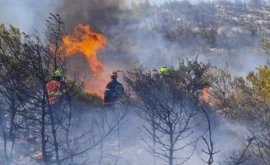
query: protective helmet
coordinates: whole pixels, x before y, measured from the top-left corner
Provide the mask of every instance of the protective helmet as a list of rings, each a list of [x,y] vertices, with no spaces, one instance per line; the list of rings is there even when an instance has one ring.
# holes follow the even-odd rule
[[[161,73],[159,74],[165,75],[169,75],[170,70],[168,69],[170,68],[165,67],[161,67],[163,68],[160,68],[159,72]]]
[[[59,77],[63,76],[62,75],[60,69],[58,69],[54,72],[54,76]]]
[[[112,72],[111,73],[111,77],[117,77],[118,75],[119,74],[115,71],[114,71]]]

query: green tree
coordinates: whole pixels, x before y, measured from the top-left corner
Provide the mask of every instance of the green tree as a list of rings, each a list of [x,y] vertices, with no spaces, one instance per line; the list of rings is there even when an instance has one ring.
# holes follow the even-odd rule
[[[176,160],[179,163],[187,161],[191,156],[191,155],[181,159],[177,153],[187,147],[193,149],[198,139],[195,138],[192,143],[180,146],[182,140],[188,137],[192,134],[194,128],[203,123],[200,117],[203,113],[200,103],[200,91],[209,86],[210,82],[208,81],[205,73],[210,66],[199,62],[198,62],[197,58],[193,60],[180,61],[179,68],[170,67],[170,74],[165,76],[160,76],[159,73],[154,73],[140,65],[125,73],[124,79],[133,94],[137,96],[137,101],[133,102],[133,105],[137,110],[139,116],[149,124],[143,126],[143,140],[147,143],[149,150],[154,156],[154,158],[159,158],[171,165],[175,164]],[[151,138],[150,143],[146,137]]]
[[[219,112],[223,113],[234,122],[239,122],[247,127],[252,137],[254,135],[254,143],[252,143],[246,153],[253,154],[253,159],[257,159],[256,164],[269,164],[270,162],[269,156],[270,152],[270,131],[270,93],[270,69],[269,64],[259,67],[255,70],[250,72],[246,77],[233,77],[226,71],[219,69],[215,69],[216,72],[212,72],[214,80],[212,84],[213,90],[212,94],[214,98],[218,99],[218,103],[220,103],[216,106],[220,109]],[[269,51],[270,42],[266,39],[262,39],[262,48],[269,54],[268,49]]]

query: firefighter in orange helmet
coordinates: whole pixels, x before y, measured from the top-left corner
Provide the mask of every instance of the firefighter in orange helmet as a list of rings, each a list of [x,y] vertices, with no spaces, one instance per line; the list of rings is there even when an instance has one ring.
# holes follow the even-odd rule
[[[120,97],[124,92],[124,88],[122,84],[117,81],[118,73],[115,71],[114,70],[111,74],[111,80],[106,86],[105,92],[104,95],[104,101],[105,105],[109,106],[113,105],[114,102],[118,101]]]
[[[48,103],[53,112],[52,111],[55,120],[57,120],[54,122],[59,122],[60,120],[61,112],[60,107],[61,109],[61,103],[63,99],[65,94],[66,94],[66,85],[62,80],[62,74],[60,70],[58,68],[54,73],[54,75],[51,80],[48,81],[46,85],[48,97]]]

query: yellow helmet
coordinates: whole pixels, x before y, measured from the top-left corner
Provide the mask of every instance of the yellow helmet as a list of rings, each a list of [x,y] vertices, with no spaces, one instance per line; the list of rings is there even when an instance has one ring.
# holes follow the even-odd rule
[[[62,75],[61,71],[59,70],[61,69],[57,69],[54,73],[54,76],[57,77],[61,77]]]
[[[170,69],[166,67],[162,67],[161,69],[160,67],[159,73],[163,75],[169,75],[170,73]]]

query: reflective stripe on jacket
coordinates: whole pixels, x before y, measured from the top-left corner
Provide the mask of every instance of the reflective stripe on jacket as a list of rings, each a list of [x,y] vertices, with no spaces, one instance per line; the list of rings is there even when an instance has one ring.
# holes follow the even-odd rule
[[[51,106],[51,104],[55,104],[59,101],[61,97],[66,91],[66,86],[63,82],[54,80],[50,80],[46,85],[48,96],[48,102]]]

